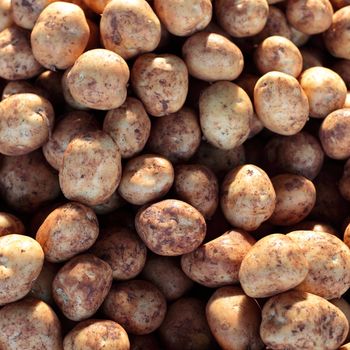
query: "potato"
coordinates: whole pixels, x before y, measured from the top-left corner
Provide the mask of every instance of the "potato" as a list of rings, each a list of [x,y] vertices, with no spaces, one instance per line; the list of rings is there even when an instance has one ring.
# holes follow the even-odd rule
[[[206,231],[206,226],[205,219],[199,211],[190,205],[182,201],[173,199],[168,199],[153,204],[147,207],[141,208],[138,212],[135,219],[135,226],[139,235],[149,249],[158,255],[171,256],[183,255],[196,249],[201,244],[205,237]]]
[[[36,21],[31,34],[31,43],[34,55],[38,62],[48,69],[54,70],[59,69],[65,69],[72,65],[84,51],[89,39],[90,31],[83,10],[77,5],[61,1],[57,1],[50,4],[42,11]]]
[[[124,103],[119,108],[108,111],[103,123],[103,130],[109,134],[113,138],[119,149],[122,158],[129,158],[136,155],[143,150],[150,134],[151,126],[151,122],[142,103],[137,99],[133,97],[127,97]]]
[[[306,220],[299,223],[289,228],[288,232],[293,231],[299,231],[301,230],[306,231],[325,232],[336,236],[340,236],[339,235],[336,229],[330,225],[323,222]]]
[[[151,333],[159,327],[163,321],[165,316],[167,307],[165,298],[155,286],[149,282],[141,280],[133,280],[120,283],[112,287],[105,300],[103,306],[103,310],[107,317],[119,323],[128,333],[140,335]]]
[[[350,92],[348,92],[346,98],[345,105],[344,103],[344,108],[350,108]]]
[[[4,305],[13,302],[22,298],[29,292],[35,279],[38,277],[43,265],[44,259],[44,254],[40,245],[33,239],[24,235],[14,234],[10,234],[5,236],[0,237],[0,258],[1,262],[0,271],[0,305]]]
[[[334,8],[337,9],[350,5],[350,1],[348,0],[330,0]]]
[[[51,167],[46,163],[45,159],[40,151],[37,151],[21,156],[4,157],[0,169],[0,192],[2,199],[12,208],[18,211],[27,212],[31,212],[35,210],[40,206],[56,198],[60,193],[60,189],[57,175]]]
[[[150,136],[148,142],[149,149],[153,152],[161,155],[165,157],[173,163],[183,162],[189,160],[194,155],[198,148],[201,140],[201,131],[197,115],[192,109],[185,107],[175,113],[156,119],[152,125]]]
[[[96,49],[85,52],[77,59],[67,76],[67,84],[73,98],[79,103],[87,107],[102,110],[108,110],[117,108],[123,104],[126,98],[127,93],[126,89],[126,85],[130,75],[128,66],[122,57],[108,50],[100,49]]]
[[[175,302],[170,306],[165,319],[159,330],[160,339],[167,350],[175,350],[182,349],[187,350],[191,349],[196,350],[207,350],[212,348],[213,344],[213,339],[205,315],[205,305],[201,300],[193,298],[181,298]]]
[[[146,247],[138,236],[131,230],[127,228],[116,226],[118,227],[107,227],[92,248],[91,251],[95,255],[105,261],[111,266],[113,278],[119,280],[127,280],[136,277],[142,270],[146,261],[147,251]]]
[[[318,66],[322,67],[323,65],[323,61],[321,56],[312,48],[304,47],[300,49],[303,59],[303,71],[304,71],[310,68]]]
[[[199,99],[200,123],[203,134],[207,141],[216,147],[227,150],[235,148],[241,145],[248,137],[250,130],[250,122],[253,115],[253,107],[249,97],[244,90],[237,85],[226,81],[217,82],[204,90]]]
[[[172,164],[165,158],[150,154],[144,154],[128,161],[123,169],[123,173],[118,190],[121,196],[128,202],[135,205],[143,205],[163,197],[171,188],[174,180],[174,170]]]
[[[87,205],[94,205],[101,204],[113,194],[119,184],[121,176],[121,157],[117,146],[109,135],[101,131],[94,131],[82,134],[73,139],[68,145],[64,153],[59,175],[60,186],[65,197],[71,200],[80,202]]]
[[[206,315],[210,329],[216,340],[223,349],[230,350],[246,350],[244,349],[259,350],[265,348],[259,336],[259,327],[261,319],[261,313],[258,305],[255,300],[245,295],[241,288],[231,286],[221,288],[216,290],[209,300],[206,307]]]
[[[307,96],[298,82],[294,77],[281,72],[269,72],[260,78],[254,88],[254,100],[255,110],[259,118],[266,128],[278,134],[289,136],[298,133],[304,126],[308,119],[309,111],[309,106]]]
[[[241,1],[231,0],[217,0],[215,3],[215,10],[218,23],[227,33],[234,37],[248,37],[259,33],[264,27],[267,21],[269,10],[268,4],[266,0],[245,0]]]
[[[276,195],[272,184],[266,173],[258,167],[250,164],[236,167],[227,174],[222,184],[221,191],[221,197],[220,201],[222,210],[226,218],[232,225],[245,230],[252,231],[258,228],[262,222],[266,221],[272,214],[275,208]]]
[[[291,41],[298,47],[300,47],[307,43],[310,38],[310,35],[308,35],[298,30],[292,26],[290,26],[291,34]]]
[[[181,265],[184,272],[194,281],[207,287],[215,288],[227,285],[238,283],[238,273],[242,260],[255,243],[255,239],[247,233],[242,230],[231,230],[213,240],[206,243],[190,253],[182,256],[181,261]]]
[[[312,293],[320,296],[326,299],[332,299],[341,297],[350,287],[350,250],[340,239],[333,235],[325,232],[303,231],[295,231],[286,235],[299,245],[309,264],[309,272],[304,280],[296,289],[300,291]]]
[[[24,235],[25,233],[25,228],[21,220],[15,216],[9,213],[5,212],[0,212],[0,237],[11,234],[15,234]]]
[[[332,66],[332,70],[336,72],[343,80],[349,89],[350,87],[350,60],[339,60],[335,62],[336,63]]]
[[[149,334],[145,335],[131,335],[129,336],[130,342],[130,350],[161,350],[160,345],[157,339],[154,335],[155,334]]]
[[[78,324],[65,336],[63,344],[65,350],[89,350],[104,349],[108,350],[112,349],[117,350],[130,350],[130,345],[127,333],[118,323],[108,320],[101,320],[91,319],[89,320],[83,321]]]
[[[349,325],[344,314],[336,307],[321,297],[309,293],[298,291],[291,291],[272,297],[264,306],[262,312],[262,322],[260,328],[261,337],[267,347],[275,349],[330,349],[336,349],[342,344],[345,339],[349,329]]]
[[[102,14],[105,7],[110,1],[111,0],[83,0],[84,3],[92,10],[98,14]]]
[[[0,347],[5,350],[30,349],[39,349],[62,350],[61,327],[59,319],[53,310],[45,302],[31,298],[27,298],[4,307],[0,311]]]
[[[158,18],[146,0],[135,0],[127,2],[120,0],[113,0],[107,4],[103,11],[100,24],[101,37],[104,47],[109,50],[115,52],[125,59],[130,59],[143,53],[150,52],[156,49],[160,41],[161,35],[161,26]]]
[[[349,350],[350,348],[350,343],[348,343],[343,345],[338,349],[341,350]]]
[[[177,112],[183,107],[188,91],[188,71],[184,61],[175,55],[169,54],[156,55],[152,53],[139,56],[136,60],[131,71],[131,84],[136,94],[143,103],[148,113],[154,116],[159,117]]]
[[[2,97],[1,99],[3,100],[11,96],[16,94],[27,93],[35,94],[43,97],[47,99],[49,99],[49,97],[48,93],[40,88],[34,86],[24,80],[15,80],[13,81],[9,81],[5,86],[2,93]]]
[[[299,76],[302,70],[303,64],[302,56],[297,46],[290,40],[281,36],[271,36],[260,43],[254,54],[254,59],[256,66],[261,73],[264,74],[271,71],[279,71],[290,75],[296,78]]]
[[[348,159],[345,164],[344,167],[344,171],[342,176],[338,184],[339,190],[344,199],[350,201],[350,182],[349,184],[350,178],[350,160]]]
[[[346,317],[349,323],[350,321],[350,304],[343,298],[339,298],[341,299],[336,299],[330,300],[331,303],[341,310]],[[348,342],[350,339],[350,332],[348,332],[345,342]]]
[[[52,283],[52,289],[54,301],[68,319],[75,321],[79,321],[91,317],[98,309],[101,305],[109,291],[112,283],[112,269],[107,263],[93,255],[88,254],[84,254],[75,257],[68,261],[58,272]]]
[[[13,22],[12,11],[12,5],[11,0],[1,0],[0,3],[0,31],[1,31],[11,26]]]
[[[90,206],[97,215],[104,215],[109,214],[120,208],[126,203],[123,199],[119,194],[117,190],[109,197],[109,198],[102,203],[97,205],[91,206]]]
[[[188,292],[193,286],[193,282],[186,276],[182,270],[178,259],[174,257],[169,257],[154,255],[148,257],[142,273],[142,278],[151,282],[159,289],[168,301],[177,300]]]
[[[15,26],[6,28],[0,32],[0,54],[1,58],[0,65],[0,77],[9,80],[18,80],[31,78],[37,75],[42,71],[42,67],[33,54],[29,38],[27,31],[24,30]]]

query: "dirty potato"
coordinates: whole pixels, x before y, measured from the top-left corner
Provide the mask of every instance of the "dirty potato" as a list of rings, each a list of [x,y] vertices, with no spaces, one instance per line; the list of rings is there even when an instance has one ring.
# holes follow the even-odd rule
[[[1,99],[3,100],[11,96],[16,94],[27,93],[35,94],[43,97],[49,100],[49,94],[45,91],[38,87],[34,86],[26,81],[24,80],[15,80],[13,81],[9,81],[5,86],[2,92],[2,97]]]
[[[11,234],[17,234],[24,235],[25,233],[25,228],[21,220],[15,216],[9,213],[5,212],[0,212],[0,237]]]

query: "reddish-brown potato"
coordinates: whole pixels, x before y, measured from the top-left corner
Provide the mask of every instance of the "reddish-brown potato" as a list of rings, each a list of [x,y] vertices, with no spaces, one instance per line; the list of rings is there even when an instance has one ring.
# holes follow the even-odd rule
[[[5,212],[0,212],[0,237],[10,234],[17,234],[24,235],[25,233],[25,228],[21,220],[15,216],[9,213]]]
[[[342,311],[346,317],[350,325],[350,304],[343,298],[338,298],[340,299],[336,299],[330,300],[330,302]],[[348,342],[350,339],[350,332],[348,332],[345,342]]]
[[[314,48],[302,47],[300,50],[301,53],[303,58],[303,71],[313,67],[318,67],[316,66],[322,67],[323,65],[323,56],[320,55]]]
[[[111,0],[83,0],[84,3],[92,10],[98,14],[102,14],[105,7]]]
[[[0,2],[0,31],[1,31],[11,26],[13,22],[12,9],[12,5],[11,0],[3,0],[1,1]]]

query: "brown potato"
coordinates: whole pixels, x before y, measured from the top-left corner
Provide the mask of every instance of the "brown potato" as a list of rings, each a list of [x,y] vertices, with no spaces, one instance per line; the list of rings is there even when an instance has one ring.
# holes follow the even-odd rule
[[[89,26],[90,33],[88,42],[85,48],[85,51],[87,51],[98,48],[100,45],[101,47],[100,38],[100,29],[98,24],[92,20],[88,18],[87,17],[87,22]],[[84,0],[74,0],[71,2],[75,3],[80,2],[81,4]],[[79,5],[84,11],[86,16],[88,16],[87,11],[85,11],[83,7]]]
[[[152,334],[142,335],[129,335],[130,343],[130,350],[161,350],[160,344],[154,334],[150,333]]]
[[[3,100],[11,96],[16,94],[27,93],[35,94],[44,97],[44,98],[49,99],[49,97],[48,93],[40,88],[34,86],[24,80],[15,80],[13,81],[9,81],[5,86],[2,93],[2,97],[1,99]]]
[[[344,171],[342,176],[338,184],[339,190],[344,199],[350,201],[350,160],[348,159],[345,164],[344,167]]]
[[[12,5],[11,0],[1,0],[0,3],[0,31],[1,31],[11,26],[13,22],[12,11]]]
[[[149,282],[141,280],[133,280],[120,283],[112,287],[103,304],[103,310],[107,317],[119,323],[128,333],[140,335],[151,333],[159,327],[163,321],[165,316],[167,307],[165,298],[155,286]]]
[[[4,307],[0,311],[0,348],[6,350],[29,349],[39,349],[62,350],[61,324],[58,318],[54,311],[45,302],[35,299],[27,298]]]
[[[291,41],[298,47],[300,47],[307,43],[311,36],[304,33],[301,32],[292,26],[290,26],[291,34]]]
[[[350,108],[350,92],[348,92],[346,98],[345,105],[344,103],[344,108]]]
[[[350,223],[348,224],[347,224],[344,231],[343,240],[346,245],[350,248]]]
[[[306,220],[301,222],[297,224],[287,228],[288,232],[293,231],[299,231],[301,230],[306,231],[325,232],[336,236],[340,236],[339,235],[336,229],[330,225],[323,222]]]
[[[350,87],[350,60],[339,60],[332,66],[332,70],[339,74],[349,89]]]
[[[303,71],[304,71],[310,68],[318,66],[321,67],[323,66],[323,62],[322,58],[314,48],[312,48],[304,47],[300,49],[303,59]]]
[[[111,213],[120,208],[125,204],[125,202],[121,196],[119,194],[117,190],[109,197],[109,198],[102,203],[97,205],[91,206],[90,206],[94,211],[97,215],[105,215]]]
[[[350,304],[343,298],[339,298],[341,299],[336,299],[330,300],[330,302],[341,310],[346,317],[350,325]],[[350,339],[350,332],[348,332],[345,342],[348,342]]]
[[[345,344],[343,345],[338,349],[341,350],[350,350],[350,343]]]
[[[350,5],[350,0],[330,0],[332,4],[335,9],[339,9],[346,6]]]
[[[173,256],[185,254],[195,250],[201,244],[205,237],[206,231],[206,225],[205,220],[198,210],[187,203],[173,199],[168,199],[140,209],[135,219],[136,230],[148,248],[158,255]]]
[[[210,329],[216,340],[223,349],[230,350],[246,350],[244,349],[259,350],[265,348],[259,336],[259,327],[261,319],[261,312],[259,307],[255,300],[245,295],[241,288],[231,286],[221,288],[216,291],[209,300],[206,309],[206,315]]]
[[[68,319],[78,321],[91,317],[98,309],[101,305],[109,291],[112,283],[112,269],[107,263],[93,255],[87,254],[83,254],[73,258],[64,265],[58,272],[52,283],[52,289],[54,301]]]
[[[252,231],[258,228],[262,222],[266,221],[272,214],[275,208],[276,195],[272,184],[269,178],[265,172],[257,166],[247,164],[235,168],[227,174],[222,184],[221,207],[226,218],[232,225],[245,230]]]
[[[84,3],[92,10],[98,14],[102,14],[105,7],[111,0],[83,0]]]
[[[15,234],[24,235],[25,233],[25,228],[21,220],[15,216],[9,213],[5,212],[0,212],[0,237],[11,234]]]

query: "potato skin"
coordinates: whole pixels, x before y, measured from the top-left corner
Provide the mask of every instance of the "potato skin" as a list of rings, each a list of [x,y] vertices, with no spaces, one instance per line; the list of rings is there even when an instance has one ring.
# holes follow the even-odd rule
[[[262,322],[260,328],[260,332],[262,339],[267,347],[279,350],[287,348],[293,350],[301,349],[309,350],[318,348],[328,350],[336,349],[342,344],[345,339],[349,329],[349,325],[345,316],[338,308],[319,296],[304,292],[293,290],[273,297],[267,301],[262,310]]]
[[[330,300],[331,303],[341,310],[346,317],[349,323],[350,319],[350,304],[343,298],[338,298],[340,299],[336,299]],[[348,342],[350,339],[350,332],[348,332],[345,342]]]
[[[349,201],[350,201],[350,185],[349,187],[350,181],[350,160],[347,160],[344,166],[344,171],[342,176],[340,179],[338,184],[339,190],[343,198]]]
[[[153,333],[145,335],[129,335],[130,343],[130,350],[161,350],[160,345],[157,339]]]
[[[116,190],[109,198],[102,203],[97,205],[91,206],[90,206],[94,211],[97,215],[105,215],[109,214],[122,207],[125,203],[123,199]]]
[[[25,233],[25,228],[21,220],[15,216],[9,213],[5,212],[0,212],[0,237],[10,234],[15,234],[24,235]]]
[[[12,9],[12,5],[11,0],[2,0],[0,3],[0,31],[1,31],[11,26],[13,22]]]
[[[1,100],[3,100],[13,95],[23,93],[30,93],[38,95],[43,97],[47,99],[49,99],[49,94],[45,91],[38,87],[34,86],[26,81],[24,80],[12,80],[14,81],[9,81],[5,86],[2,92],[2,96]]]
[[[337,60],[332,66],[332,70],[336,72],[343,80],[349,89],[350,87],[350,60],[346,60],[344,59],[342,60]]]
[[[299,230],[306,231],[324,232],[337,236],[339,236],[338,232],[330,225],[322,222],[316,221],[307,220],[299,223],[295,225],[289,229],[289,232],[294,231],[301,231]]]

